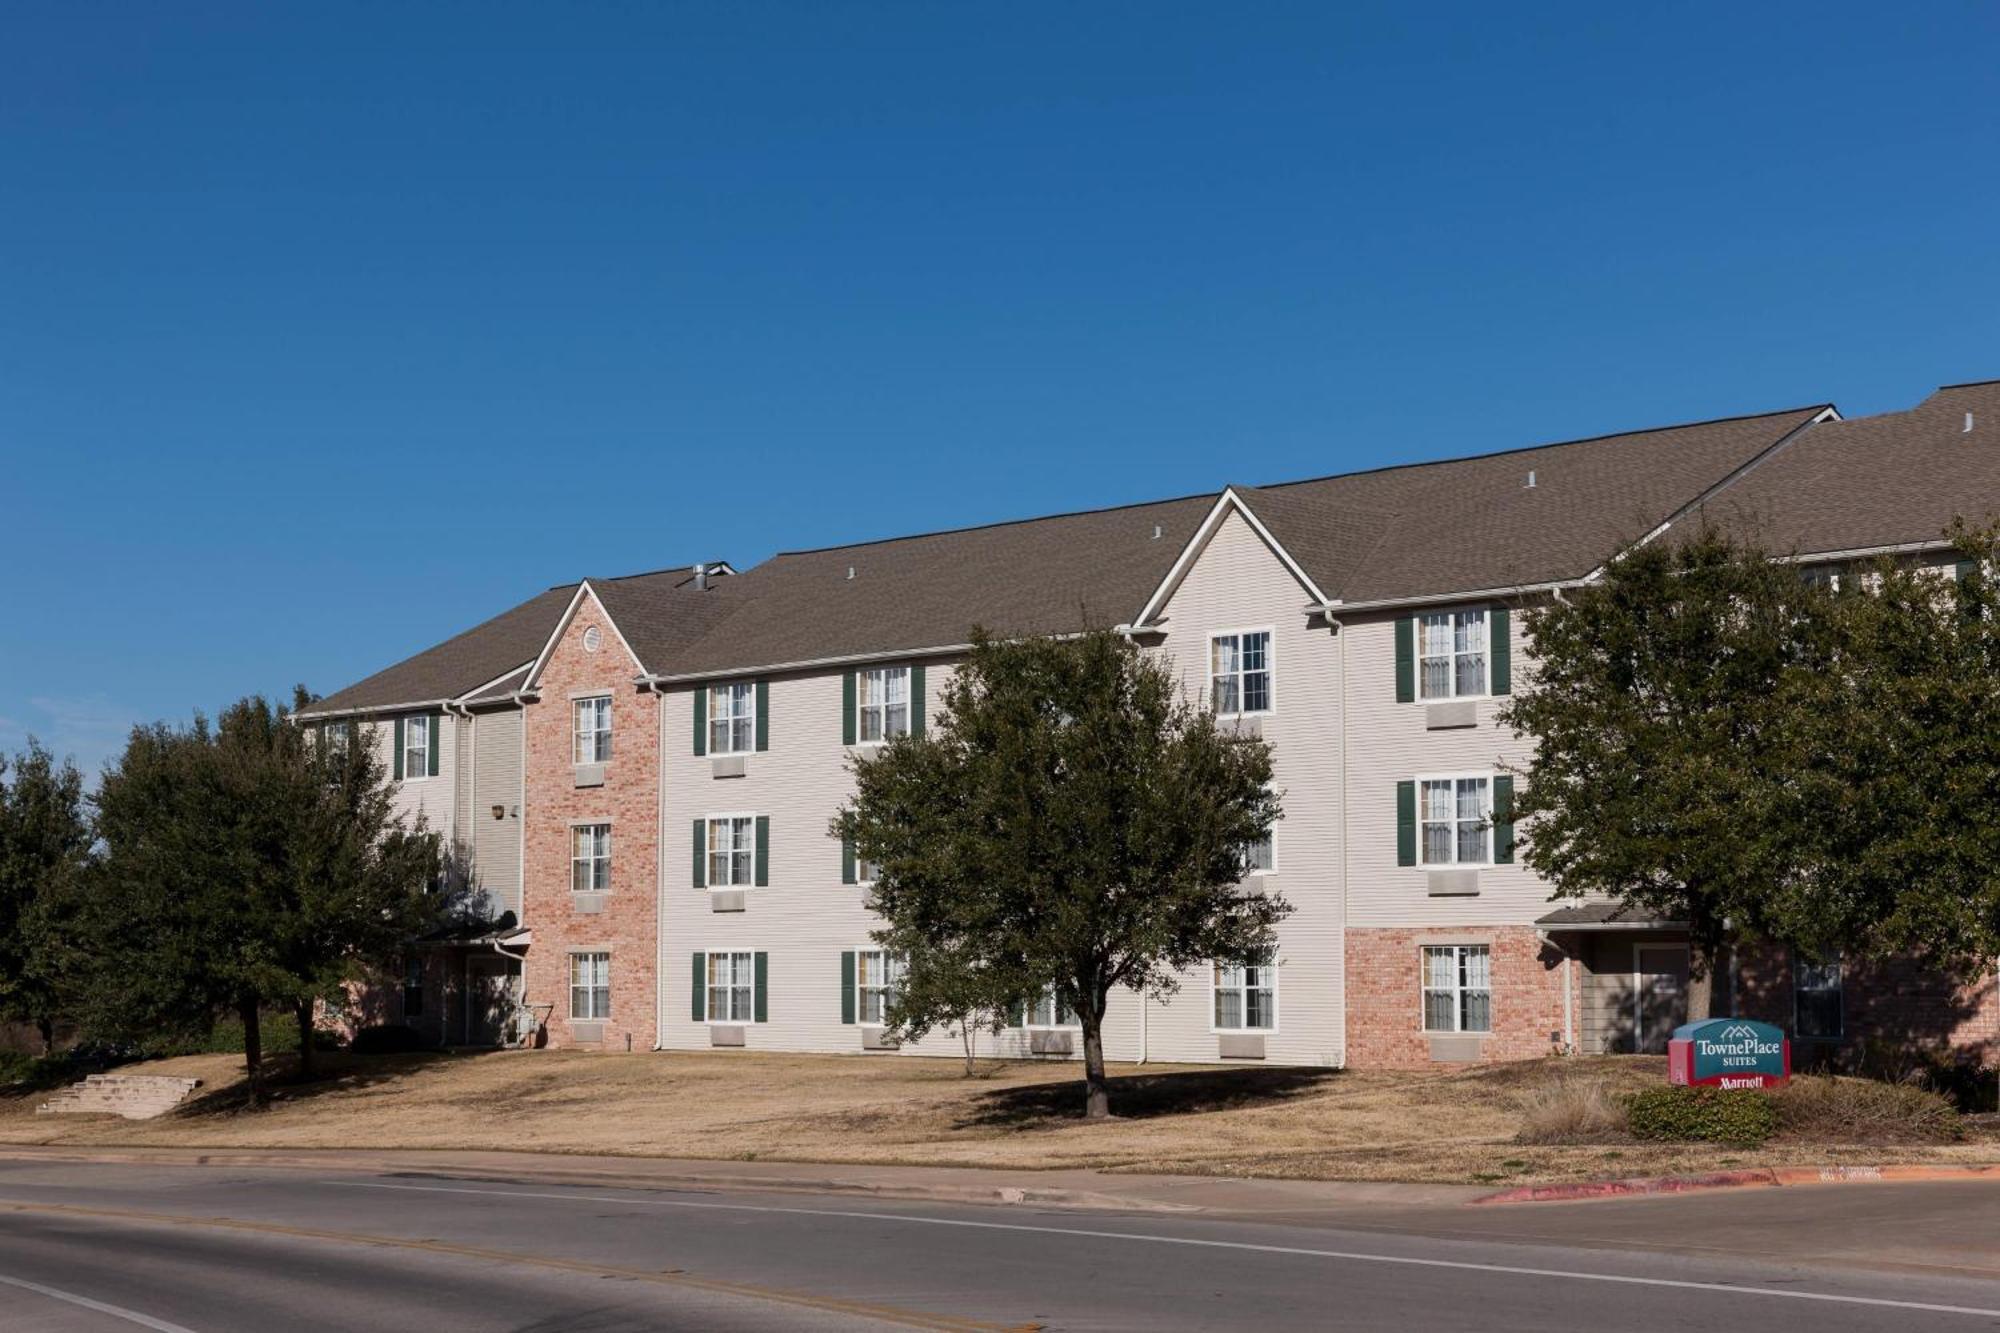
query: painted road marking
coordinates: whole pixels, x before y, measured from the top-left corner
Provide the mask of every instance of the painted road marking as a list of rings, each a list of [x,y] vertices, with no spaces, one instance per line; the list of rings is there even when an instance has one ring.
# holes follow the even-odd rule
[[[1057,1235],[1405,1266],[1662,1288],[2000,1319],[2000,1308],[1984,1308],[1853,1295],[1768,1288],[1728,1283],[1561,1270],[1470,1261],[1403,1256],[1116,1231],[849,1210],[497,1189],[482,1189],[361,1181],[327,1180],[325,1186],[620,1204],[643,1206],[901,1222],[914,1224]]]
[[[64,1302],[116,1318],[162,1333],[194,1333],[185,1326],[149,1316],[142,1313],[73,1293],[22,1279],[0,1275],[0,1283],[30,1291],[55,1300]]]

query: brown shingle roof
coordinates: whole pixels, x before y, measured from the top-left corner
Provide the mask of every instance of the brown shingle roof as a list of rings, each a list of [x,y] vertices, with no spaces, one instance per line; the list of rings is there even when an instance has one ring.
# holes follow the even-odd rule
[[[1909,411],[1814,425],[1742,480],[1703,506],[1704,515],[1737,535],[1758,541],[1773,552],[1820,553],[1936,541],[1956,516],[1978,524],[2000,512],[2000,381],[1943,387]],[[1965,431],[1966,413],[1972,414],[1973,430]]]

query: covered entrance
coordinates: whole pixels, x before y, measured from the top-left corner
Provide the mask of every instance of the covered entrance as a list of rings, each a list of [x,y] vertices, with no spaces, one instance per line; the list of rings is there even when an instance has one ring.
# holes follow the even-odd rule
[[[474,1046],[496,1046],[510,1041],[513,1016],[520,1002],[521,972],[519,962],[494,955],[473,954],[466,957],[466,982],[462,1042]]]
[[[1581,1054],[1664,1054],[1673,1029],[1686,1021],[1689,951],[1684,924],[1657,918],[1618,903],[1592,903],[1560,908],[1541,917],[1535,924],[1562,950],[1573,973],[1571,1023],[1573,1048]]]

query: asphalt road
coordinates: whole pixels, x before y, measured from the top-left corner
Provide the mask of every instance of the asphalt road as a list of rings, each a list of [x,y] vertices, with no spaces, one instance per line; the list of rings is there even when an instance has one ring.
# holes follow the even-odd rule
[[[576,1187],[494,1179],[206,1167],[0,1162],[0,1329],[52,1333],[92,1330],[446,1330],[811,1329],[935,1327],[1559,1330],[1613,1328],[1815,1330],[2000,1328],[2000,1268],[1987,1261],[2000,1233],[2000,1189],[1990,1184],[1849,1187],[1502,1208],[1378,1208],[1278,1220],[883,1202],[825,1196]],[[1893,1246],[1891,1229],[1918,1236],[1939,1236],[1937,1250]],[[1901,1256],[1892,1267],[1856,1262],[1877,1251]],[[1786,1244],[1758,1247],[1757,1236],[1786,1236]]]

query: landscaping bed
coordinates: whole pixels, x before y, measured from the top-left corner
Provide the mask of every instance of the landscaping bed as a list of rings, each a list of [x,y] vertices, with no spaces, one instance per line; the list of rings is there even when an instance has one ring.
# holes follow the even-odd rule
[[[1617,1114],[1632,1093],[1665,1085],[1661,1058],[1593,1057],[1414,1072],[1113,1065],[1113,1121],[1083,1122],[1079,1070],[1065,1063],[996,1062],[968,1080],[955,1060],[705,1053],[598,1054],[508,1051],[484,1054],[323,1055],[324,1079],[288,1085],[280,1064],[272,1108],[243,1114],[240,1057],[193,1055],[126,1066],[129,1071],[201,1077],[203,1094],[163,1118],[142,1122],[33,1115],[45,1092],[0,1093],[0,1144],[125,1147],[485,1149],[691,1158],[1108,1170],[1278,1177],[1514,1184],[1787,1165],[2000,1163],[2000,1134],[1976,1120],[1913,1131],[1932,1112],[1927,1102],[1913,1120],[1904,1091],[1883,1083],[1842,1090],[1826,1079],[1798,1080],[1796,1102],[1771,1138],[1754,1146],[1638,1140]],[[1551,1103],[1580,1102],[1612,1108],[1612,1118],[1580,1122],[1550,1136]]]

